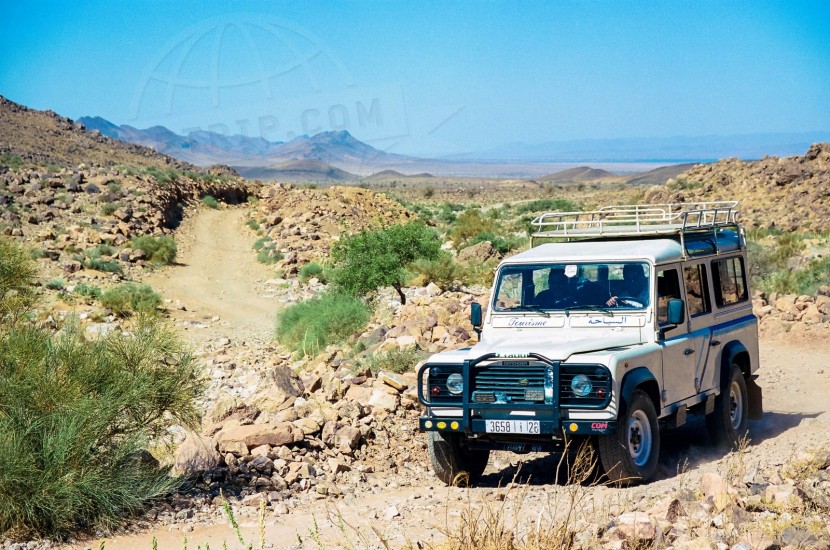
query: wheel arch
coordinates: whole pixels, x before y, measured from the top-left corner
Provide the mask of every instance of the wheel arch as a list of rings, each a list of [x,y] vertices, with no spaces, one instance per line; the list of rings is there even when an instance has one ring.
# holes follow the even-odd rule
[[[731,366],[734,364],[738,365],[745,379],[749,380],[751,376],[751,363],[749,351],[740,341],[734,340],[725,345],[722,353],[721,368],[719,379],[722,382],[728,379],[731,373]]]
[[[625,412],[631,400],[631,397],[635,390],[641,389],[647,394],[654,404],[658,417],[660,416],[661,407],[659,385],[653,373],[646,367],[637,367],[625,375],[621,385],[619,413]]]

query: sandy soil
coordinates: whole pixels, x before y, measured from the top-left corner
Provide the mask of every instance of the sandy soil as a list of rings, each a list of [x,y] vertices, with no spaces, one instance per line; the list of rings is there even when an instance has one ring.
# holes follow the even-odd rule
[[[265,516],[265,548],[382,547],[379,536],[388,539],[391,548],[400,548],[408,542],[434,543],[442,538],[440,531],[457,520],[462,510],[481,502],[499,502],[495,496],[521,466],[531,477],[523,497],[506,499],[515,516],[535,518],[568,488],[555,483],[556,456],[495,454],[481,485],[471,490],[442,487],[427,470],[428,465],[415,465],[411,472],[372,475],[365,494],[338,499],[323,497],[278,516],[269,507]],[[267,267],[257,264],[251,251],[252,234],[243,227],[244,210],[202,210],[179,230],[180,264],[148,280],[167,297],[184,302],[191,311],[178,314],[217,315],[227,322],[235,335],[241,332],[254,338],[269,339],[275,307],[258,289],[261,282],[272,275]],[[796,339],[783,335],[763,339],[759,382],[765,392],[765,419],[750,422],[749,467],[766,468],[781,464],[801,449],[830,442],[830,338],[818,337]],[[665,498],[682,484],[695,484],[704,471],[721,471],[728,466],[729,457],[709,444],[702,420],[694,418],[686,427],[663,434],[662,479],[643,487],[622,490],[603,487],[587,488],[589,500],[609,508]],[[212,525],[178,524],[136,534],[105,539],[107,548],[151,548],[154,537],[160,548],[181,548],[186,536],[189,546],[243,548],[222,512],[216,509]],[[244,539],[259,548],[259,529],[254,510],[239,521]],[[209,332],[188,331],[197,345]],[[97,539],[77,547],[98,547]]]

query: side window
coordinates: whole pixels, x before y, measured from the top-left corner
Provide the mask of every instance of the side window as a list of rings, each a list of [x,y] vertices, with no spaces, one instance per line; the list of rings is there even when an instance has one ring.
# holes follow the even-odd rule
[[[692,266],[688,266],[684,268],[684,278],[687,295],[687,306],[690,317],[693,317],[711,312],[711,307],[709,299],[705,265],[699,264]]]
[[[714,279],[715,297],[717,305],[720,307],[728,306],[748,299],[743,261],[742,257],[735,257],[727,259],[712,261],[712,270]]]
[[[668,270],[659,271],[657,275],[657,291],[658,295],[657,302],[657,319],[659,324],[663,325],[668,323],[667,310],[668,299],[681,298],[680,293],[679,277],[676,269],[666,269]]]

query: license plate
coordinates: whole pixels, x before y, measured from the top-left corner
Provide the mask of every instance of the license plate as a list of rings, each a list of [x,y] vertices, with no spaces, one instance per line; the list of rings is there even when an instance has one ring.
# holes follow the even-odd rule
[[[540,434],[540,421],[536,420],[486,420],[486,433],[518,434]]]

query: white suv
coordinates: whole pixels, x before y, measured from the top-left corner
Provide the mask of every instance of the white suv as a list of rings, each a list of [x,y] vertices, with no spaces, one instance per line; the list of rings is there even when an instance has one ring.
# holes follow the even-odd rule
[[[500,262],[486,316],[474,302],[470,318],[481,339],[475,346],[436,354],[419,370],[419,396],[427,411],[420,419],[420,429],[427,432],[433,471],[448,485],[463,471],[474,481],[485,471],[491,449],[520,452],[560,451],[566,438],[591,438],[599,452],[602,467],[610,480],[622,484],[651,480],[657,472],[661,428],[684,425],[688,413],[704,415],[715,440],[733,445],[747,430],[747,418],[760,418],[762,411],[761,390],[755,382],[758,360],[757,320],[753,314],[747,277],[745,236],[738,223],[736,202],[606,207],[595,212],[547,213],[532,222],[538,229],[530,242],[550,241]]]

